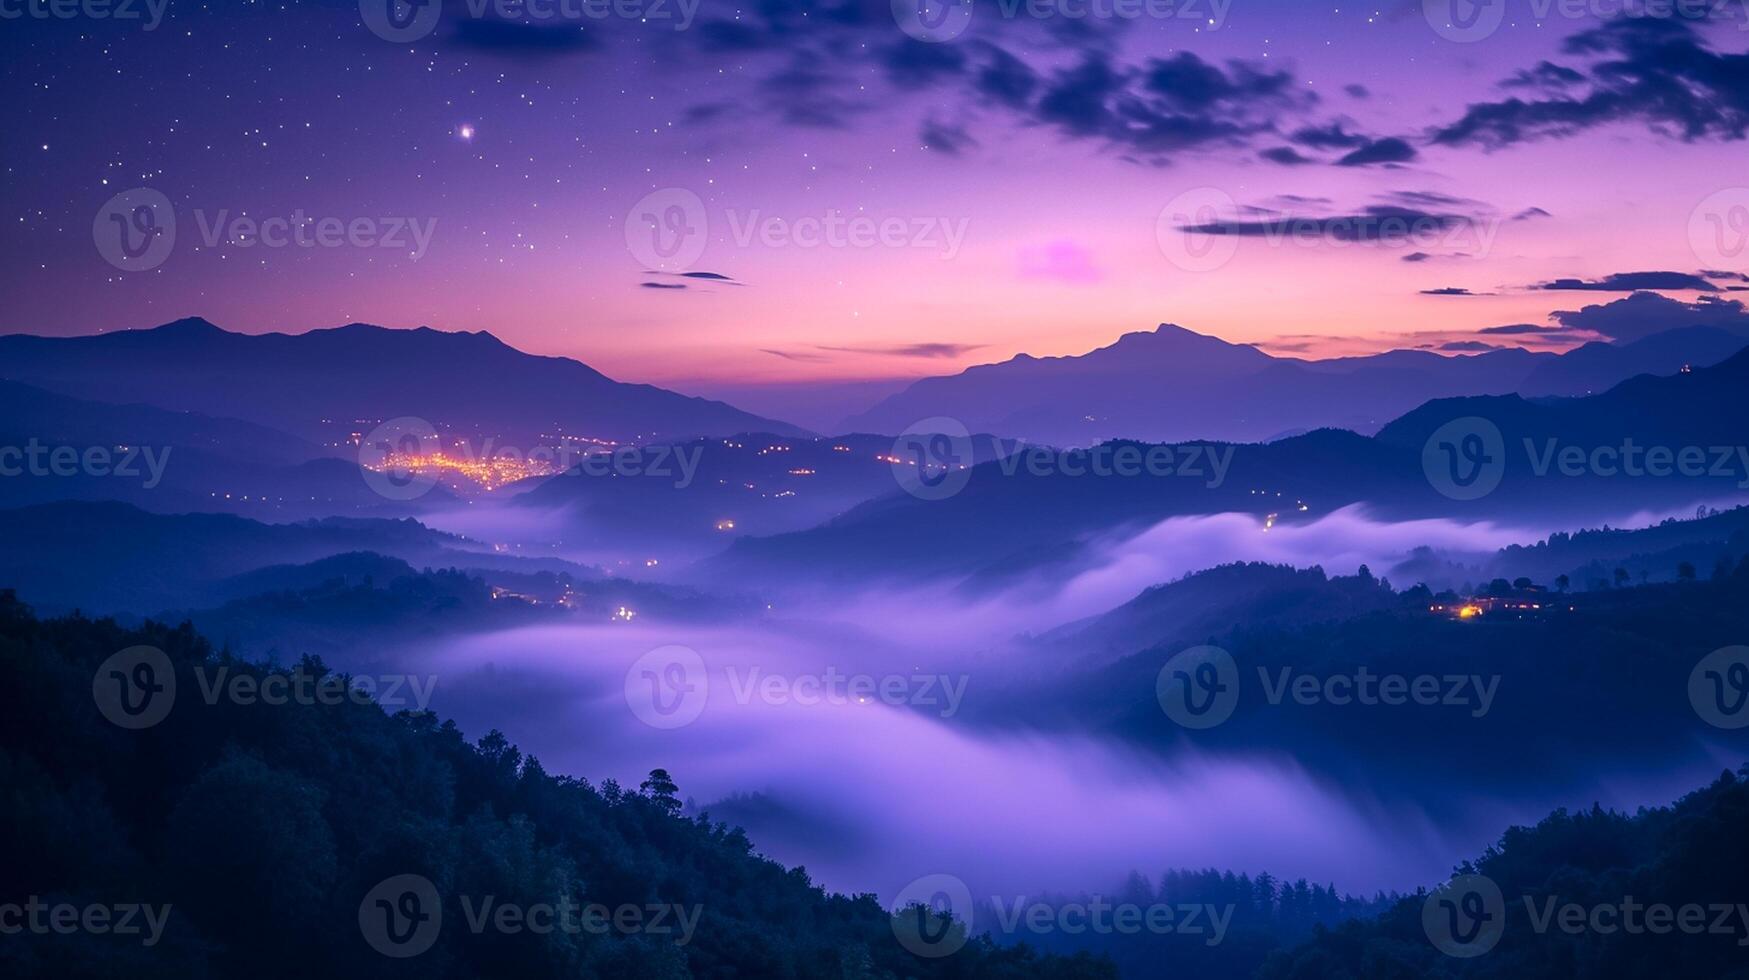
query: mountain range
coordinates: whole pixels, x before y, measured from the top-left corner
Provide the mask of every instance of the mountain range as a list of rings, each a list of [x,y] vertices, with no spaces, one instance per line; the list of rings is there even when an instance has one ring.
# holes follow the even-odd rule
[[[1749,416],[1749,350],[1710,367],[1630,379],[1601,394],[1575,398],[1527,399],[1517,394],[1436,399],[1385,425],[1373,437],[1330,428],[1259,444],[1180,444],[1171,456],[1230,454],[1222,477],[1205,465],[1201,477],[1144,471],[1129,475],[1092,476],[1086,450],[1049,473],[997,460],[972,467],[962,491],[944,500],[921,500],[898,493],[869,501],[811,530],[739,541],[707,567],[738,579],[760,575],[805,587],[864,577],[911,580],[961,576],[969,585],[1000,584],[1035,570],[1081,571],[1104,537],[1136,532],[1172,516],[1246,513],[1284,523],[1314,520],[1355,504],[1387,520],[1454,517],[1560,527],[1743,497],[1749,468]],[[1476,418],[1499,431],[1498,480],[1491,491],[1471,500],[1448,497],[1430,477],[1427,448],[1433,435],[1448,424]],[[1609,473],[1590,464],[1597,450],[1616,451],[1630,442],[1640,448],[1700,449],[1701,473]],[[1576,449],[1586,462],[1573,474],[1547,462],[1550,445],[1565,455]],[[1108,456],[1122,446],[1144,456],[1152,445],[1118,440],[1100,449]]]
[[[15,334],[0,337],[0,376],[89,401],[142,404],[258,423],[329,448],[345,447],[352,436],[385,420],[409,416],[424,419],[443,431],[523,449],[551,444],[558,435],[623,443],[755,431],[797,434],[798,427],[748,414],[723,403],[685,396],[655,386],[617,382],[575,359],[529,355],[484,332],[443,332],[427,328],[399,330],[359,323],[296,334],[243,334],[226,331],[205,320],[191,317],[153,328],[63,338]]]
[[[843,431],[896,433],[923,419],[949,416],[972,430],[1057,446],[1084,446],[1112,439],[1172,442],[1198,438],[1255,443],[1328,426],[1368,434],[1429,399],[1465,395],[1574,396],[1600,391],[1637,374],[1671,374],[1685,367],[1715,364],[1749,344],[1749,338],[1718,327],[1688,327],[1662,332],[1630,344],[1589,343],[1562,354],[1513,347],[1476,354],[1449,356],[1421,350],[1396,350],[1374,355],[1313,361],[1273,356],[1250,345],[1232,343],[1172,324],[1162,324],[1153,331],[1128,333],[1112,344],[1081,355],[1039,358],[1024,353],[1001,363],[976,366],[955,375],[922,379],[840,424]]]

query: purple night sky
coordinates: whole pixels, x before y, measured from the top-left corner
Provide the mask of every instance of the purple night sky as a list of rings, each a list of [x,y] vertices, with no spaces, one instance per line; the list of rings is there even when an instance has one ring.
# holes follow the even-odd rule
[[[295,332],[354,321],[492,332],[524,350],[577,357],[616,377],[683,387],[918,376],[1014,355],[1076,353],[1162,321],[1307,357],[1421,346],[1459,351],[1502,342],[1562,347],[1593,336],[1581,311],[1649,286],[1680,303],[1722,304],[1749,264],[1743,137],[1749,122],[1749,19],[1732,3],[1708,16],[1619,16],[1610,2],[1569,18],[1573,5],[1510,0],[1490,33],[1486,3],[1473,41],[1416,2],[1353,7],[1269,0],[1122,0],[1035,7],[976,0],[965,32],[935,43],[911,39],[882,2],[621,0],[621,6],[518,21],[448,3],[428,36],[403,44],[375,36],[355,3],[142,4],[135,20],[42,17],[9,0],[0,27],[0,69],[12,98],[4,131],[3,332],[90,333],[202,315],[231,330]],[[112,196],[139,187],[163,193],[178,221],[174,250],[151,270],[121,270],[103,259],[92,234]],[[366,221],[374,238],[324,247],[262,244],[237,218]],[[642,198],[659,191],[657,213],[684,215],[697,247],[664,270],[635,247]],[[1410,240],[1356,241],[1327,219],[1398,217],[1430,232]],[[816,243],[811,228],[836,214],[848,238]],[[1286,218],[1309,218],[1285,239],[1258,228]],[[1070,17],[1085,8],[1140,16]],[[1653,270],[1682,276],[1605,279]],[[1537,288],[1563,278],[1585,290]]]

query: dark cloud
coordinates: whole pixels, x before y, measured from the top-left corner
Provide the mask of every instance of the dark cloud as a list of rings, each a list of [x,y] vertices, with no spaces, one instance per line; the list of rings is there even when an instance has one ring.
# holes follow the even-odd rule
[[[1039,85],[1038,76],[1027,64],[1001,48],[991,48],[991,60],[978,73],[976,84],[978,90],[984,95],[1011,108],[1019,108],[1025,106]]]
[[[1266,149],[1259,152],[1259,156],[1264,159],[1279,164],[1293,166],[1310,164],[1318,162],[1303,155],[1288,145]]]
[[[1505,87],[1521,87],[1564,88],[1585,82],[1585,75],[1572,69],[1544,60],[1533,68],[1520,70],[1501,84]]]
[[[1333,150],[1338,149],[1351,149],[1365,145],[1370,141],[1368,136],[1347,131],[1343,122],[1337,121],[1321,126],[1313,126],[1303,127],[1293,132],[1289,137],[1293,142],[1319,149]]]
[[[1353,98],[1362,99],[1370,98],[1372,93],[1366,86],[1356,83],[1351,83],[1343,86],[1343,91]]]
[[[1616,342],[1630,342],[1668,330],[1686,327],[1709,326],[1739,332],[1749,332],[1749,315],[1741,301],[1704,296],[1694,303],[1687,303],[1646,291],[1604,304],[1588,306],[1576,311],[1555,311],[1550,317],[1565,328],[1595,332]]]
[[[900,88],[919,88],[949,77],[958,76],[966,70],[966,55],[962,49],[954,45],[927,43],[907,37],[886,47],[879,56],[889,79]]]
[[[1643,290],[1695,290],[1705,292],[1719,292],[1717,286],[1693,274],[1664,271],[1613,273],[1600,280],[1584,280],[1573,278],[1563,278],[1533,286],[1534,289],[1552,291],[1577,291],[1632,292]]]
[[[1388,137],[1370,142],[1352,151],[1339,159],[1336,165],[1349,167],[1375,165],[1395,165],[1415,160],[1419,153],[1405,140],[1397,137]]]
[[[1395,191],[1382,196],[1382,200],[1408,207],[1430,207],[1463,208],[1478,211],[1487,209],[1483,203],[1472,199],[1431,191]]]
[[[1507,335],[1511,336],[1526,335],[1556,334],[1565,332],[1565,327],[1520,323],[1484,328],[1476,331],[1480,334],[1489,335]]]
[[[1454,287],[1444,287],[1435,289],[1421,290],[1420,295],[1439,296],[1471,296],[1484,295],[1471,292],[1468,288]]]
[[[1551,213],[1540,207],[1533,206],[1525,209],[1513,215],[1511,221],[1523,221],[1541,217],[1552,217]]]
[[[760,84],[761,92],[783,120],[792,125],[811,128],[841,128],[854,116],[867,108],[843,92],[844,86],[840,75],[833,72],[823,57],[807,52],[798,52],[784,68],[765,78]]]
[[[716,281],[727,282],[736,282],[733,277],[723,274],[706,271],[690,271],[677,274],[685,278]]]
[[[1167,59],[1151,59],[1143,69],[1118,67],[1103,52],[1095,52],[1052,76],[1032,110],[1032,118],[1073,137],[1099,139],[1149,156],[1210,145],[1241,145],[1247,137],[1275,128],[1277,114],[1313,104],[1316,97],[1295,87],[1292,76],[1282,71],[1267,71],[1237,60],[1218,67],[1186,52]]]
[[[778,349],[759,348],[760,352],[772,355],[787,360],[806,363],[815,363],[828,362],[832,359],[824,355],[815,353],[787,351]]]
[[[1473,224],[1472,218],[1463,215],[1431,212],[1386,205],[1364,207],[1359,214],[1317,217],[1301,216],[1283,216],[1251,220],[1221,220],[1181,227],[1184,232],[1255,237],[1313,235],[1337,241],[1354,242],[1402,241],[1412,236],[1436,233]]]
[[[740,21],[711,20],[698,24],[697,31],[701,46],[707,51],[720,52],[744,52],[770,49],[777,46],[778,40],[774,35],[749,23]]]
[[[725,102],[717,102],[713,103],[705,103],[692,106],[685,110],[685,121],[699,123],[708,122],[723,115],[735,107],[733,103]]]
[[[934,121],[925,121],[918,136],[925,148],[949,155],[958,155],[964,150],[976,145],[977,141],[970,135],[964,127],[954,124]]]
[[[1465,341],[1452,341],[1440,345],[1435,349],[1447,352],[1483,352],[1507,349],[1502,345],[1498,345],[1476,340],[1469,340]]]
[[[1427,261],[1434,257],[1428,253],[1417,251],[1405,255],[1401,257],[1401,261],[1412,263],[1419,263]]]
[[[1714,52],[1700,37],[1692,25],[1678,20],[1628,16],[1567,38],[1563,48],[1570,55],[1592,60],[1583,72],[1583,82],[1567,84],[1578,91],[1545,92],[1541,97],[1472,104],[1457,121],[1434,131],[1434,143],[1497,148],[1540,139],[1565,137],[1610,122],[1639,121],[1658,133],[1686,141],[1743,139],[1749,130],[1749,54]]]
[[[843,347],[820,345],[819,350],[846,353],[857,353],[928,359],[950,358],[981,349],[987,345],[972,345],[936,342],[887,346],[861,347],[847,346]]]
[[[661,290],[684,290],[688,288],[686,284],[678,283],[664,283],[658,282],[646,281],[639,284],[641,288]]]
[[[1039,101],[1036,114],[1044,122],[1055,124],[1071,136],[1090,136],[1112,132],[1115,122],[1109,103],[1115,93],[1120,91],[1124,83],[1104,56],[1094,56],[1086,59],[1076,67],[1063,70],[1056,75]]]

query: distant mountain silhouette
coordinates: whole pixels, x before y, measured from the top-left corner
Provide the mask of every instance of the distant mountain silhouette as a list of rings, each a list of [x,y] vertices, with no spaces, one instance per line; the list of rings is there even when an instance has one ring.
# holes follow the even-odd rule
[[[1346,506],[1362,505],[1381,519],[1438,518],[1509,520],[1560,526],[1743,496],[1744,460],[1733,453],[1726,461],[1732,469],[1715,473],[1716,447],[1749,446],[1749,350],[1714,366],[1666,377],[1640,376],[1593,397],[1528,400],[1516,395],[1437,399],[1384,426],[1373,438],[1330,428],[1266,443],[1212,447],[1232,457],[1222,482],[1181,475],[1094,475],[1083,471],[1087,452],[1078,450],[1071,468],[1036,475],[1023,463],[987,462],[973,468],[963,490],[944,500],[921,500],[899,493],[869,501],[812,530],[740,541],[706,568],[740,578],[767,574],[774,583],[810,588],[841,580],[965,577],[969,582],[1015,580],[1035,572],[1072,575],[1108,536],[1135,532],[1172,516],[1235,512],[1293,522],[1323,517]],[[1436,488],[1424,466],[1424,451],[1432,435],[1448,422],[1476,417],[1499,428],[1505,453],[1498,487],[1476,500],[1455,500]],[[1629,476],[1586,469],[1573,477],[1534,465],[1550,451],[1619,450],[1630,437],[1638,447],[1704,447],[1707,472],[1697,475]]]
[[[0,375],[87,400],[139,404],[253,421],[332,447],[381,420],[410,416],[425,419],[442,429],[526,450],[553,433],[624,442],[753,431],[797,433],[796,427],[747,414],[723,403],[685,396],[653,386],[618,382],[573,359],[524,354],[487,333],[442,332],[428,328],[397,330],[357,323],[299,334],[248,335],[228,332],[202,319],[188,318],[155,328],[67,338],[14,335],[0,337]]]
[[[401,516],[410,511],[456,505],[448,490],[436,486],[416,501],[391,501],[366,485],[355,458],[338,458],[314,443],[256,423],[135,404],[117,404],[73,398],[30,385],[0,380],[0,446],[36,455],[0,458],[0,466],[20,471],[0,480],[0,507],[16,507],[62,500],[119,500],[159,513],[222,512],[275,520],[295,520],[337,514],[360,516]],[[54,462],[51,453],[78,452],[80,466]],[[92,467],[83,463],[88,450],[101,450]]]
[[[1520,387],[1518,392],[1529,397],[1552,395],[1577,396],[1602,392],[1630,377],[1641,374],[1670,375],[1687,366],[1697,367],[1715,364],[1742,350],[1749,341],[1739,334],[1712,327],[1688,327],[1658,333],[1639,341],[1621,345],[1599,342],[1585,344],[1554,359],[1542,361]]]
[[[1023,354],[1002,363],[976,366],[953,376],[925,378],[839,426],[846,431],[899,432],[923,418],[955,417],[971,430],[1055,445],[1081,446],[1118,438],[1158,442],[1206,439],[1252,442],[1325,427],[1341,427],[1365,434],[1431,398],[1519,392],[1576,395],[1602,389],[1641,372],[1671,373],[1686,365],[1710,365],[1744,347],[1745,340],[1718,329],[1699,328],[1671,331],[1630,346],[1589,345],[1565,356],[1513,348],[1473,355],[1444,356],[1427,351],[1396,350],[1376,355],[1314,361],[1275,357],[1247,345],[1233,344],[1169,323],[1151,332],[1126,334],[1115,343],[1080,356],[1039,358]]]

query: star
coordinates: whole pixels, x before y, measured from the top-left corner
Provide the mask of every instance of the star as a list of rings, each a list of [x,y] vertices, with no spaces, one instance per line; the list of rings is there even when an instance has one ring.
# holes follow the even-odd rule
[[[461,123],[456,130],[456,135],[462,140],[470,143],[473,139],[476,131],[474,125],[470,123]]]

